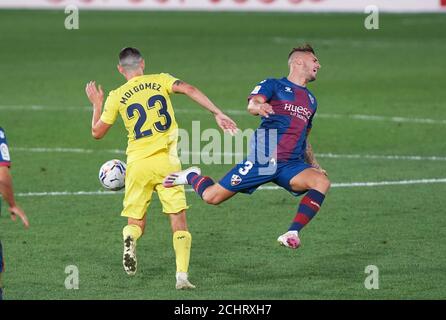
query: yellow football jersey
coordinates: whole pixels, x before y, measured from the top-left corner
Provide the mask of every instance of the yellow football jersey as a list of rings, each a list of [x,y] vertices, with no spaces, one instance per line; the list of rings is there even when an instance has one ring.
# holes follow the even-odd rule
[[[116,120],[119,112],[128,132],[127,163],[130,163],[135,160],[144,158],[163,150],[167,152],[172,142],[176,142],[178,125],[175,119],[174,112],[169,96],[172,92],[172,87],[177,78],[165,73],[157,74],[143,75],[132,79],[117,89],[110,92],[105,104],[101,119],[104,123],[113,124]]]

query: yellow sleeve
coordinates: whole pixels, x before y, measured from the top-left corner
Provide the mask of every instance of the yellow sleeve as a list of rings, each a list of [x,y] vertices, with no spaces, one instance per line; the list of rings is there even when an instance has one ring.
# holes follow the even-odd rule
[[[172,91],[172,87],[175,82],[179,80],[179,79],[174,77],[171,75],[167,73],[162,73],[164,84],[167,90],[168,94],[170,94],[174,91]]]
[[[112,125],[116,120],[119,113],[119,102],[116,97],[116,96],[113,92],[110,92],[105,103],[104,109],[100,119],[104,123]]]

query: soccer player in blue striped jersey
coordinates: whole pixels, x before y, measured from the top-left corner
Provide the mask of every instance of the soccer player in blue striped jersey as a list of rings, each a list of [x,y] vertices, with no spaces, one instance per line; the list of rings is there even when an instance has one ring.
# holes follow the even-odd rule
[[[190,184],[205,202],[216,205],[230,198],[239,192],[252,194],[260,185],[270,182],[277,184],[296,196],[305,194],[298,206],[297,212],[287,232],[278,237],[278,241],[281,245],[295,249],[300,245],[299,232],[315,215],[319,210],[330,187],[330,183],[326,171],[322,169],[316,160],[308,138],[317,106],[316,98],[307,88],[308,83],[314,81],[321,66],[312,47],[308,44],[292,49],[288,57],[289,75],[280,79],[269,79],[261,81],[254,89],[249,96],[248,111],[251,115],[261,116],[261,123],[251,140],[251,152],[243,162],[236,165],[217,184],[209,177],[201,175],[201,170],[195,166],[186,170],[170,174],[163,182],[166,187],[185,184]]]
[[[0,210],[1,208],[1,197],[7,202],[9,206],[9,210],[11,214],[11,219],[15,221],[17,216],[21,219],[26,228],[29,228],[29,223],[24,211],[16,204],[14,197],[12,182],[12,178],[10,172],[11,161],[7,142],[6,137],[4,130],[0,126],[0,197]],[[4,269],[4,264],[1,240],[0,243],[0,300],[2,300],[3,296],[2,277],[2,273]]]

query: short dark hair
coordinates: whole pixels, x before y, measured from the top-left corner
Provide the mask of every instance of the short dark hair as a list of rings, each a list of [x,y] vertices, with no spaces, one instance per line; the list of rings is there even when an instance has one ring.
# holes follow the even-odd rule
[[[121,50],[119,54],[119,63],[123,66],[133,66],[135,61],[139,61],[143,58],[139,50],[135,48],[130,47],[126,47]]]
[[[303,45],[293,48],[291,51],[288,56],[288,60],[295,52],[309,52],[315,54],[315,52],[311,45],[307,43],[303,44]]]

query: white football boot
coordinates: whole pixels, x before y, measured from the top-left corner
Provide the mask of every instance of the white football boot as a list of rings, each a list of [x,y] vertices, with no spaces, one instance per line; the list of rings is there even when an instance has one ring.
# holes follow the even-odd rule
[[[192,289],[196,288],[195,285],[191,284],[188,279],[188,273],[184,272],[177,272],[176,275],[176,289],[180,290],[183,289]]]
[[[284,234],[278,237],[277,241],[282,245],[289,248],[296,249],[300,246],[300,240],[298,235],[298,231],[289,231]]]
[[[197,175],[201,175],[201,169],[197,167],[191,167],[187,169],[182,171],[181,171],[169,174],[170,175],[166,176],[163,182],[163,186],[167,188],[179,185],[188,185],[187,176],[191,173],[196,173]]]
[[[137,268],[136,247],[136,242],[132,237],[128,236],[124,241],[123,261],[123,265],[125,272],[129,275],[135,275]]]

